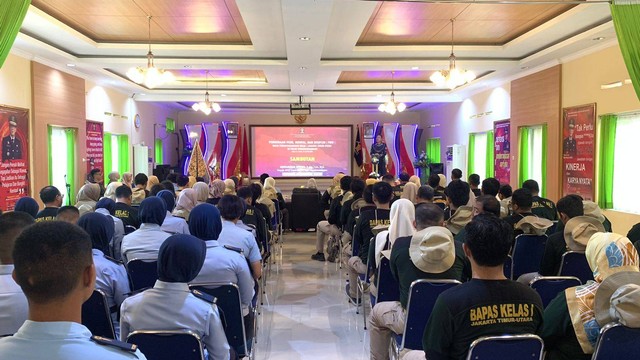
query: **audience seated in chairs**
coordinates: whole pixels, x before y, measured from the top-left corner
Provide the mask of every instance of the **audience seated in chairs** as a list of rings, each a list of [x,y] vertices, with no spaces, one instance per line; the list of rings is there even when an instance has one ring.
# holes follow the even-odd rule
[[[537,216],[545,218],[551,221],[558,221],[558,216],[557,211],[554,202],[548,199],[539,196],[539,186],[536,180],[529,179],[523,182],[522,188],[529,190],[532,196],[532,205],[531,212]]]
[[[414,204],[417,202],[417,198],[418,186],[413,183],[408,182],[404,185],[402,193],[400,197],[403,199],[406,199],[410,201]]]
[[[134,179],[134,186],[132,190],[132,204],[137,205],[141,203],[145,198],[149,196],[149,191],[147,190],[148,178],[146,174],[142,173],[137,173]]]
[[[512,208],[513,214],[503,219],[512,226],[515,231],[516,224],[521,221],[524,217],[529,216],[538,216],[533,214],[531,209],[533,200],[532,194],[529,190],[525,188],[521,188],[514,191],[512,195]],[[514,240],[517,235],[524,233],[519,230],[514,232]]]
[[[193,189],[196,193],[197,205],[201,204],[206,203],[209,197],[209,186],[204,182],[196,182],[193,187]]]
[[[489,214],[497,216],[501,215],[500,214],[500,205],[498,201],[494,196],[486,195],[482,195],[477,198],[473,207],[473,212],[472,216],[474,217],[481,214]],[[466,235],[466,231],[464,227],[455,235],[455,240],[461,243],[465,242]]]
[[[44,209],[38,212],[35,218],[36,222],[47,221],[54,221],[59,207],[62,206],[64,195],[54,186],[49,185],[42,188],[39,194],[41,201],[44,203],[45,207]]]
[[[511,186],[509,184],[505,184],[500,186],[499,190],[498,195],[501,205],[501,213],[500,217],[505,218],[512,215],[512,208],[511,204],[512,200],[512,195],[513,191]]]
[[[166,208],[166,214],[160,229],[170,234],[189,234],[189,230],[188,225],[183,218],[171,215],[175,207],[175,197],[171,191],[167,190],[161,190],[156,196],[164,201]]]
[[[122,261],[121,248],[122,241],[124,237],[125,233],[125,229],[122,220],[114,216],[115,210],[115,202],[109,198],[104,198],[100,199],[96,205],[96,212],[105,215],[112,219],[114,223],[114,234],[110,244],[111,251],[110,254],[114,259],[118,261]]]
[[[115,216],[121,219],[126,229],[128,226],[136,229],[140,227],[140,222],[138,218],[138,210],[131,206],[132,200],[132,191],[130,187],[126,185],[122,185],[117,187],[115,191],[116,202],[114,216]]]
[[[14,211],[24,212],[28,214],[35,219],[39,211],[39,206],[35,199],[30,197],[26,196],[17,200],[14,207]]]
[[[373,201],[373,185],[366,185],[361,199],[359,199],[352,203],[350,213],[345,226],[345,230],[342,237],[343,248],[343,252],[341,255],[341,261],[344,266],[347,266],[348,261],[351,256],[352,252],[351,242],[353,237],[353,233],[356,222],[356,220],[362,212],[369,210],[375,210],[376,206]]]
[[[82,186],[79,191],[77,195],[77,201],[75,207],[80,211],[80,215],[83,215],[85,213],[94,211],[97,202],[100,198],[101,190],[100,185],[96,183],[89,183]]]
[[[266,225],[269,230],[269,226],[270,227],[272,214],[267,206],[259,202],[262,195],[262,186],[258,183],[252,183],[249,187],[252,192],[252,197],[251,204],[255,209],[259,210],[263,217]],[[274,205],[272,201],[271,203],[272,207]]]
[[[217,205],[219,201],[224,195],[225,185],[224,181],[220,179],[215,179],[211,184],[210,189],[210,193],[211,195],[209,199],[207,199],[207,202],[213,205]]]
[[[475,197],[480,196],[482,193],[481,189],[479,188],[480,184],[480,176],[477,174],[470,174],[468,177],[468,184],[470,185],[470,189]]]
[[[125,236],[122,242],[122,255],[125,262],[133,259],[148,260],[156,260],[158,256],[158,251],[164,240],[170,236],[170,234],[162,230],[161,226],[166,215],[166,209],[165,202],[161,199],[157,197],[150,197],[143,200],[140,206],[139,213],[139,218],[142,223],[139,229]]]
[[[261,248],[265,247],[269,236],[267,225],[261,211],[257,209],[252,205],[253,197],[251,186],[243,187],[238,190],[238,197],[244,201],[245,211],[241,219],[244,224],[251,227],[256,233],[256,240]]]
[[[80,216],[80,210],[74,206],[67,205],[62,207],[58,208],[57,214],[55,220],[58,221],[64,221],[72,224],[76,224]]]
[[[434,191],[432,187],[428,185],[423,185],[418,188],[416,196],[415,207],[419,206],[420,204],[433,203],[434,197]]]
[[[173,215],[182,218],[187,222],[189,221],[189,216],[190,212],[197,204],[197,196],[195,191],[191,188],[185,188],[181,190],[178,196],[176,206],[172,214]]]
[[[446,184],[438,174],[432,173],[428,179],[428,184],[434,190],[433,203],[434,203],[444,210],[447,204],[446,196],[444,193],[444,187],[442,186]]]
[[[445,192],[446,194],[448,206],[445,210],[446,227],[455,235],[458,234],[465,225],[470,222],[473,216],[473,207],[468,205],[470,201],[470,189],[468,183],[461,181],[452,181],[447,187]]]
[[[328,236],[340,237],[341,233],[340,214],[341,216],[342,205],[350,195],[350,188],[352,180],[351,176],[343,176],[340,180],[340,187],[342,194],[336,196],[331,203],[327,220],[320,221],[317,225],[316,230],[316,254],[312,255],[312,260],[325,261],[324,250],[326,242]]]
[[[207,251],[206,243],[191,235],[178,234],[170,236],[161,246],[158,257],[158,279],[153,288],[127,298],[122,305],[120,322],[121,326],[121,339],[125,341],[130,333],[137,330],[190,330],[199,335],[204,344],[210,360],[226,360],[230,358],[230,348],[225,335],[221,319],[216,305],[195,296],[190,291],[188,285],[199,273],[205,261]]]

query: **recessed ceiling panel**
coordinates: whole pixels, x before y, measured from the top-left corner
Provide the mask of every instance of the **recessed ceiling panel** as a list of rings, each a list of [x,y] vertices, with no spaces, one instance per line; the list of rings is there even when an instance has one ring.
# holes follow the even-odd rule
[[[431,71],[424,71],[417,70],[413,71],[396,71],[393,76],[393,81],[391,72],[387,71],[342,71],[338,80],[338,83],[388,83],[395,82],[393,83],[414,82],[430,82],[429,78],[433,72]]]

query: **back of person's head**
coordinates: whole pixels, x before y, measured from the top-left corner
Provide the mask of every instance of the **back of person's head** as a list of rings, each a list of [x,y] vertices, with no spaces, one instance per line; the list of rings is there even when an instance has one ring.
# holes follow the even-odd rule
[[[174,183],[168,180],[163,180],[165,181],[160,182],[160,186],[161,184],[164,188],[164,190],[167,190],[171,192],[174,196],[175,198],[175,190]]]
[[[428,185],[435,189],[438,187],[440,181],[440,177],[435,173],[433,173],[429,176],[428,181]]]
[[[146,185],[148,181],[148,178],[146,174],[142,173],[139,173],[135,176],[134,181],[135,185]]]
[[[582,199],[579,195],[571,194],[562,198],[557,202],[556,207],[558,212],[566,215],[570,219],[575,217],[584,215],[584,208]]]
[[[469,201],[469,196],[470,188],[468,183],[461,181],[453,181],[448,184],[445,192],[450,201],[456,208],[462,206],[466,205]]]
[[[88,234],[78,226],[64,222],[54,221],[52,222],[40,222],[25,229],[16,240],[13,252],[15,278],[31,304],[45,304],[65,299],[69,296],[81,285],[82,279],[87,277],[91,278],[90,283],[82,283],[86,291],[84,295],[85,300],[90,296],[94,289],[95,273],[92,269],[92,243]]]
[[[234,183],[236,188],[236,190],[239,184],[239,182],[240,182],[238,177],[234,175],[234,176],[229,177],[229,179],[231,179]]]
[[[382,181],[373,185],[372,191],[374,200],[379,204],[389,204],[393,197],[393,189],[389,183]]]
[[[176,173],[170,173],[166,178],[166,180],[172,183],[176,183],[177,182],[177,178],[178,174]]]
[[[153,185],[150,190],[149,193],[150,196],[155,196],[161,191],[166,190],[166,189],[163,185],[157,184],[155,185]]]
[[[19,234],[26,228],[34,223],[34,218],[28,214],[23,212],[7,212],[0,215],[0,264],[6,265],[13,263],[12,254],[14,246],[14,243]]]
[[[365,187],[366,186],[365,181],[358,177],[353,177],[350,186],[350,191],[354,194],[359,194],[363,192]]]
[[[140,204],[138,215],[139,220],[141,223],[154,224],[161,226],[163,223],[166,216],[167,207],[166,202],[162,199],[158,197],[148,197],[143,200]]]
[[[465,244],[470,252],[473,259],[477,265],[485,267],[492,267],[503,266],[511,247],[513,239],[513,227],[498,217],[488,214],[481,214],[474,217],[472,221],[465,226],[466,235]]]
[[[218,209],[219,207],[221,217],[226,220],[235,220],[241,218],[245,211],[243,202],[238,196],[234,195],[224,195],[220,200],[218,204]]]
[[[419,231],[428,227],[435,226],[442,226],[444,221],[444,211],[440,207],[435,204],[429,203],[424,203],[426,204],[421,204],[416,207],[415,212],[416,229]]]
[[[46,187],[42,188],[39,194],[41,201],[45,204],[53,203],[56,199],[57,196],[61,196],[62,195],[58,189],[54,186],[44,186]]]
[[[61,221],[67,222],[72,224],[76,224],[80,216],[79,209],[74,206],[63,206],[58,209],[56,217],[56,220]]]
[[[27,197],[21,197],[15,204],[14,211],[22,212],[26,213],[30,215],[34,218],[36,217],[39,211],[39,206],[36,200],[30,197],[26,196]]]
[[[522,187],[530,191],[532,195],[535,195],[539,193],[539,185],[537,181],[532,179],[530,179],[523,182]]]
[[[521,210],[530,210],[532,206],[533,201],[533,197],[531,191],[526,188],[521,188],[514,191],[512,195],[512,204],[516,206]]]
[[[393,184],[395,183],[395,179],[394,175],[388,173],[384,175],[383,175],[381,179],[382,182],[387,182],[385,183]]]
[[[406,172],[402,172],[399,176],[399,180],[403,182],[408,182],[410,178],[410,175]]]
[[[428,185],[423,185],[419,187],[417,194],[417,198],[420,199],[428,201],[432,201],[434,197],[434,192],[435,194],[433,187],[432,187]]]
[[[105,209],[110,213],[108,214],[114,215],[115,211],[115,202],[111,199],[106,197],[101,199],[96,203],[96,209],[101,209],[101,208]]]
[[[260,182],[263,186],[264,185],[266,178],[270,177],[269,174],[265,173],[262,173],[260,176]]]
[[[495,178],[491,177],[487,178],[482,181],[481,191],[483,195],[497,196],[500,189],[500,185],[499,181]]]
[[[488,213],[499,217],[501,208],[500,203],[494,196],[488,195],[482,195],[476,198],[476,206],[481,207],[483,213]]]
[[[171,191],[167,190],[161,190],[156,196],[164,201],[167,211],[171,212],[174,210],[176,202],[175,196]]]
[[[258,183],[252,183],[249,187],[252,191],[252,205],[255,205],[256,201],[261,197],[262,193],[262,186]]]
[[[242,199],[246,200],[247,199],[251,199],[252,201],[253,196],[253,192],[251,188],[252,187],[241,187],[237,192],[237,196]]]
[[[452,180],[458,180],[462,179],[462,172],[460,169],[456,168],[452,170],[451,174]]]
[[[158,252],[158,261],[157,265],[158,275],[158,280],[171,283],[187,283],[195,279],[202,268],[206,257],[207,249],[206,243],[194,236],[185,234],[176,234],[167,238],[162,244]]]
[[[340,187],[343,192],[346,192],[350,190],[351,183],[353,178],[350,176],[343,176],[340,180]]]
[[[505,185],[501,185],[499,189],[499,194],[503,196],[504,199],[511,197],[513,193],[512,187],[508,184],[503,184]]]
[[[177,185],[181,187],[186,187],[189,182],[189,177],[185,175],[179,174],[176,180]]]
[[[129,186],[125,185],[121,185],[115,190],[116,199],[128,199],[132,197],[132,190]]]
[[[471,185],[475,186],[479,186],[480,184],[480,176],[477,174],[470,174],[468,178],[468,183]]]
[[[373,204],[373,189],[374,185],[367,185],[364,190],[363,193],[363,198],[367,204]]]

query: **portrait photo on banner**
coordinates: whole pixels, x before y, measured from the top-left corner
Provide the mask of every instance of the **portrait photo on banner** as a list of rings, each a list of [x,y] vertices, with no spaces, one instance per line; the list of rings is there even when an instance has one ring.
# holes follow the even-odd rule
[[[584,199],[593,201],[595,196],[594,182],[595,144],[595,125],[596,103],[566,108],[563,109],[562,132],[562,177],[563,195],[573,194],[577,194],[583,197]]]
[[[0,106],[0,136],[2,139],[2,156],[0,166],[0,207],[3,211],[12,210],[17,200],[22,197],[29,195],[29,156],[28,152],[29,148],[28,144],[29,124],[29,111],[25,109],[4,106]]]

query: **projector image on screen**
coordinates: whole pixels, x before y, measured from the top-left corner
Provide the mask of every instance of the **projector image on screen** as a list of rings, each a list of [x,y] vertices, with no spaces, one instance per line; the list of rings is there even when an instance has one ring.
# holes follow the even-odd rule
[[[251,126],[251,165],[252,177],[259,177],[262,173],[266,173],[273,177],[310,178],[331,177],[340,172],[350,174],[352,156],[351,131],[351,126]]]
[[[295,103],[291,104],[290,105],[290,114],[293,115],[310,115],[311,113],[311,105],[309,104]]]

